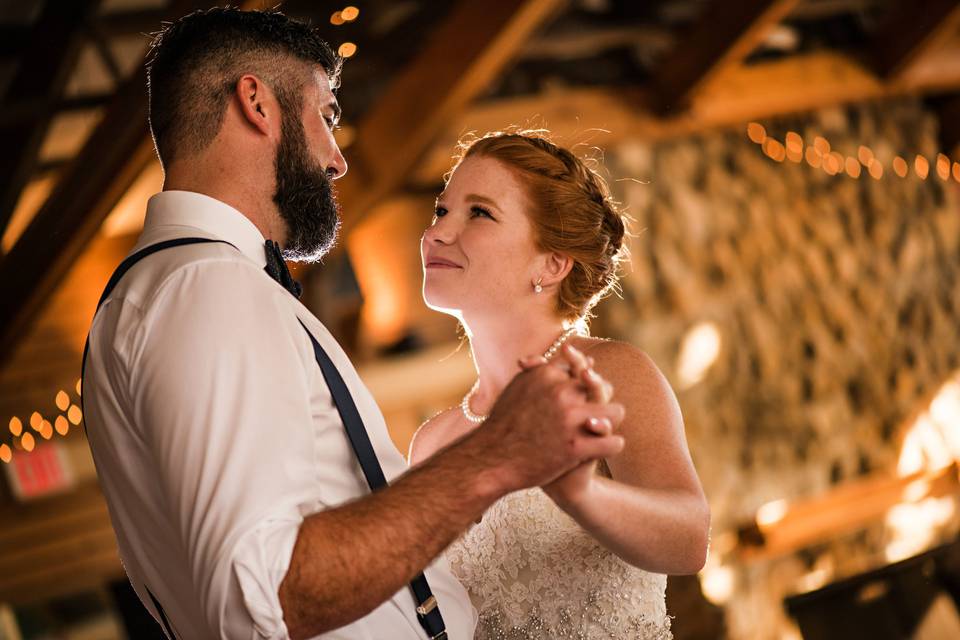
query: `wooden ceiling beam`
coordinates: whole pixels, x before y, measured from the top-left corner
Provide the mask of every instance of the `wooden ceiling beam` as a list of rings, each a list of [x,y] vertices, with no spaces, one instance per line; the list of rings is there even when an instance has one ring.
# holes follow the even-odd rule
[[[887,82],[852,57],[836,53],[813,53],[729,69],[694,100],[687,112],[669,117],[654,116],[655,90],[643,87],[567,89],[526,97],[497,100],[476,105],[452,122],[411,176],[412,184],[419,189],[435,187],[451,165],[451,155],[456,141],[463,133],[471,131],[481,133],[514,125],[549,128],[560,143],[567,145],[582,143],[604,147],[626,138],[651,141],[695,133],[704,130],[868,100],[903,95],[920,95],[960,89],[960,42],[951,42],[936,55],[944,59],[927,73]]]
[[[744,0],[736,2],[715,0],[707,5],[703,14],[687,33],[677,39],[675,49],[659,64],[652,83],[656,100],[653,105],[660,114],[676,113],[684,109],[712,80],[723,72],[741,63],[762,41],[770,30],[792,11],[800,0]]]
[[[877,30],[871,55],[876,72],[886,80],[908,75],[917,63],[955,35],[960,25],[960,0],[925,0],[921,2],[902,0],[895,4],[894,8]]]
[[[338,181],[337,189],[344,212],[344,234],[357,224],[372,206],[402,184],[406,177],[437,135],[489,85],[519,53],[531,34],[565,4],[565,0],[507,0],[491,3],[462,0],[439,27],[432,33],[422,50],[399,74],[358,125],[356,139],[348,151],[348,162],[353,165],[344,178]]]
[[[73,70],[84,40],[83,24],[96,10],[100,0],[49,0],[44,5],[40,15],[31,30],[31,37],[20,52],[18,69],[3,97],[2,103],[33,100],[52,101],[61,95]],[[19,196],[34,172],[38,155],[53,114],[51,108],[34,111],[29,122],[0,125],[0,137],[4,142],[4,153],[0,155],[0,235],[4,230],[15,209]]]
[[[5,360],[18,339],[50,298],[55,288],[97,232],[109,213],[147,165],[156,159],[147,123],[146,70],[140,64],[136,73],[119,87],[102,120],[74,159],[65,169],[62,177],[12,248],[0,261],[0,325],[0,361]],[[166,12],[166,19],[174,20],[193,10],[216,4],[194,0],[175,0]],[[259,9],[265,0],[246,0],[240,7]]]

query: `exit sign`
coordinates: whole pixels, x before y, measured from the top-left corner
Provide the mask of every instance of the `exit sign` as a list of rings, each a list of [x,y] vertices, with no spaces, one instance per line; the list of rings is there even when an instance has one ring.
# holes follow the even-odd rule
[[[55,443],[38,443],[33,452],[17,451],[10,463],[3,465],[14,496],[22,502],[69,490],[74,486],[74,475],[62,447]]]

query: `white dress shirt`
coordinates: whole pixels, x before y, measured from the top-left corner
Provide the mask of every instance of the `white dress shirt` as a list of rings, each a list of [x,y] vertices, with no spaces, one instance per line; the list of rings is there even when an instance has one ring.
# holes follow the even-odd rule
[[[222,239],[234,244],[206,243],[165,249],[140,261],[122,279],[93,320],[83,393],[89,442],[109,509],[124,567],[143,604],[158,617],[146,588],[156,597],[179,638],[280,639],[288,637],[278,596],[303,517],[370,493],[299,318],[329,354],[351,392],[388,481],[406,471],[405,461],[390,440],[383,416],[340,346],[310,311],[265,273],[264,237],[250,219],[220,201],[195,193],[169,190],[150,198],[142,235],[132,252],[167,239],[189,236]],[[318,637],[325,639],[425,639],[410,591],[406,586],[364,618]],[[441,557],[425,571],[453,640],[472,639],[476,616],[468,597]]]

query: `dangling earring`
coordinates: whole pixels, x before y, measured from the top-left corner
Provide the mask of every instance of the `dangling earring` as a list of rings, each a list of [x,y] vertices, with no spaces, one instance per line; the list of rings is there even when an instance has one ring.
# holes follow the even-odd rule
[[[542,282],[542,277],[540,277],[534,287],[534,289],[535,293],[539,294],[543,291]]]

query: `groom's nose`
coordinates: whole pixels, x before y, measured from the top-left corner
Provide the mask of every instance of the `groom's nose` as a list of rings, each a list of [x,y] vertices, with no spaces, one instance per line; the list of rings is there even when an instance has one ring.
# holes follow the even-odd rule
[[[329,179],[334,180],[344,176],[348,168],[347,163],[338,146],[334,146],[334,150],[331,159],[326,168],[326,174]]]

